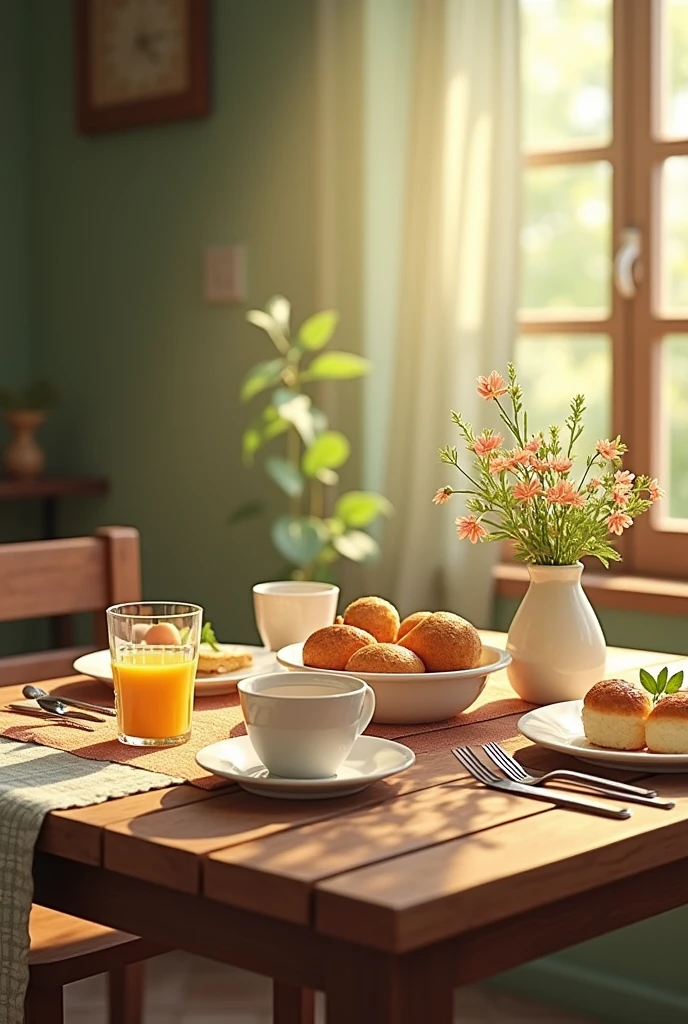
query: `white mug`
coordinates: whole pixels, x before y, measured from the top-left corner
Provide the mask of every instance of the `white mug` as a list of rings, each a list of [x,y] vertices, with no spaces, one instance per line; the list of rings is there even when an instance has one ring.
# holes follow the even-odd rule
[[[290,673],[279,672],[246,678],[238,683],[237,687],[249,737],[258,756],[271,773],[285,778],[302,779],[328,778],[334,775],[348,756],[355,741],[371,721],[375,707],[374,691],[362,680],[347,674],[302,672]]]
[[[316,630],[333,624],[335,619],[340,588],[331,584],[305,581],[282,581],[256,584],[253,588],[255,617],[259,633],[264,646],[270,650],[276,651],[287,645],[304,641]]]

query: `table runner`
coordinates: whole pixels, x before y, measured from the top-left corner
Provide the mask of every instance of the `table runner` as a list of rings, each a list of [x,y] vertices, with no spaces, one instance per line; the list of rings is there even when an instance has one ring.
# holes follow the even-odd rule
[[[228,785],[226,781],[207,773],[195,763],[195,754],[204,746],[231,737],[245,735],[246,731],[239,703],[238,694],[234,693],[222,696],[197,698],[194,707],[191,740],[181,746],[165,748],[143,748],[123,745],[116,739],[117,731],[116,722],[112,717],[102,723],[88,722],[94,732],[86,732],[58,721],[31,718],[6,712],[0,707],[0,735],[23,741],[29,741],[68,751],[83,757],[120,763],[177,776],[200,788],[213,789]],[[446,721],[415,725],[395,725],[373,724],[366,730],[367,734],[406,741],[419,734],[427,734],[423,749],[432,750],[447,746],[440,731],[453,727],[477,723],[529,710],[532,706],[519,699],[509,685],[505,671],[488,677],[487,685],[471,709]],[[79,675],[65,680],[54,681],[48,687],[52,693],[63,694],[100,704],[113,704],[113,690],[105,684]]]
[[[0,738],[0,1024],[22,1024],[24,1017],[24,999],[28,980],[29,920],[33,891],[32,869],[35,844],[44,818],[48,811],[101,803],[109,799],[166,787],[182,779],[118,764],[75,757],[68,753],[41,746]]]

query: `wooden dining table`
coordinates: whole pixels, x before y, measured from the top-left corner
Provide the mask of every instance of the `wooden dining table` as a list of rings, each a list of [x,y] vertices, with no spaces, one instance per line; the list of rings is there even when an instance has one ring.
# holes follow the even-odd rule
[[[300,802],[261,798],[230,786],[218,792],[182,785],[85,808],[50,813],[44,822],[35,857],[35,902],[139,935],[168,948],[182,949],[274,978],[277,1021],[302,1024],[313,1018],[309,992],[325,991],[328,1024],[450,1024],[453,989],[675,907],[688,901],[688,775],[618,774],[627,781],[642,777],[677,804],[671,812],[633,804],[629,820],[608,820],[487,789],[468,777],[450,750],[458,744],[474,743],[486,733],[535,770],[563,766],[589,770],[577,760],[534,746],[517,732],[518,715],[503,714],[503,700],[488,725],[451,723],[430,746],[427,732],[403,740],[416,750],[417,762],[406,772],[346,798]],[[678,655],[610,648],[607,674],[636,679],[639,668],[677,661]],[[483,638],[503,647],[505,637],[491,633]]]

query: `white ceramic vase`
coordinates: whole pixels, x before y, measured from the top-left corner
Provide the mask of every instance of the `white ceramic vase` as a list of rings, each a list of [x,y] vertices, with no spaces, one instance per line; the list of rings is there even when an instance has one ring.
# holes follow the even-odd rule
[[[511,686],[525,700],[539,705],[583,698],[592,685],[604,677],[606,654],[606,643],[599,621],[581,585],[582,563],[565,566],[529,565],[530,586],[510,626],[506,647],[513,660],[507,670]]]

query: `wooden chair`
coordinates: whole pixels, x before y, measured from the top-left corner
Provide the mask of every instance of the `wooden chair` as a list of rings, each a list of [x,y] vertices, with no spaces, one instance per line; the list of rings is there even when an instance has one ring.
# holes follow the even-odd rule
[[[0,545],[0,621],[17,621],[22,619],[93,612],[95,647],[67,648],[0,659],[0,687],[71,674],[74,659],[87,651],[107,646],[105,610],[111,604],[141,600],[139,534],[133,528],[109,527],[98,530],[96,536]],[[142,960],[163,951],[158,947],[136,937],[34,905],[30,921],[31,946],[29,960],[30,978],[25,1007],[26,1024],[63,1024],[63,985],[104,972],[109,973],[110,1024],[140,1024],[142,1017]]]

